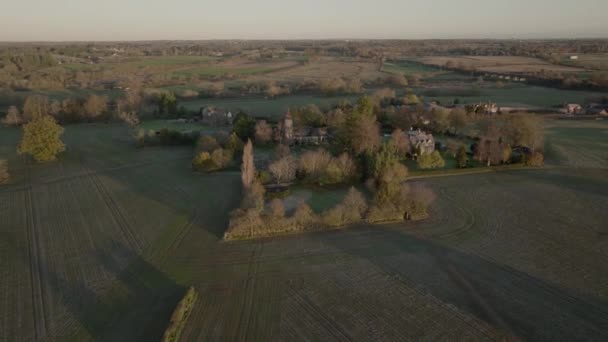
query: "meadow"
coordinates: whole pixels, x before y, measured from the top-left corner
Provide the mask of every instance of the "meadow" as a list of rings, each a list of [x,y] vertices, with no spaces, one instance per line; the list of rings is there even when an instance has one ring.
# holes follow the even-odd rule
[[[191,284],[200,295],[182,336],[187,341],[278,340],[445,340],[455,336],[470,340],[606,340],[608,320],[608,231],[606,227],[608,199],[608,174],[605,143],[607,127],[605,122],[549,121],[547,127],[548,168],[421,179],[438,194],[429,220],[378,226],[359,226],[342,230],[230,243],[221,240],[230,212],[240,202],[240,174],[232,171],[204,175],[190,171],[191,147],[134,147],[128,127],[114,124],[66,125],[65,141],[69,147],[56,163],[36,164],[14,152],[20,133],[19,129],[0,127],[0,158],[7,158],[14,177],[10,184],[0,186],[0,341],[64,340],[69,341],[159,341],[173,309]],[[337,189],[324,193],[297,194],[319,210],[338,201],[345,189]]]

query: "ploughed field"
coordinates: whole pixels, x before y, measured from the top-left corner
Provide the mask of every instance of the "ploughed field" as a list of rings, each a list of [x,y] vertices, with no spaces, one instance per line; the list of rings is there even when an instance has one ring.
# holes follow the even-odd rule
[[[182,336],[184,341],[243,340],[494,340],[512,338],[527,340],[608,340],[608,309],[608,174],[604,149],[588,148],[590,141],[606,142],[608,126],[602,123],[559,122],[548,127],[549,168],[425,179],[437,194],[430,220],[382,226],[360,226],[342,230],[230,243],[220,241],[228,221],[228,213],[240,202],[240,178],[237,171],[204,175],[190,172],[191,148],[134,148],[126,128],[116,125],[66,125],[65,140],[69,147],[56,164],[34,164],[14,154],[20,131],[0,127],[0,158],[8,158],[15,181],[0,188],[0,341],[106,340],[111,341],[159,341],[179,298],[193,284],[200,295]],[[585,154],[575,160],[577,142]]]

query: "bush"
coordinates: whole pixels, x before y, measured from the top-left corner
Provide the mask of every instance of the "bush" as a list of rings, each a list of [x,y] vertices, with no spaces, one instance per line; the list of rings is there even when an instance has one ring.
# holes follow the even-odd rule
[[[8,171],[8,162],[5,160],[0,159],[0,184],[2,184],[8,182],[10,175]]]
[[[64,131],[62,127],[56,123],[55,119],[47,115],[36,118],[23,126],[23,136],[17,151],[21,154],[30,154],[37,161],[51,161],[56,159],[57,154],[65,150],[65,146],[60,138]]]
[[[180,336],[198,297],[196,290],[191,286],[187,291],[183,298],[180,300],[171,317],[169,325],[166,329],[162,339],[163,342],[175,342],[179,341]]]
[[[544,165],[544,157],[542,153],[538,152],[533,152],[527,156],[525,163],[526,166],[540,167]]]
[[[434,151],[433,153],[420,155],[418,158],[418,167],[421,169],[427,169],[442,168],[445,166],[445,162],[438,151]]]

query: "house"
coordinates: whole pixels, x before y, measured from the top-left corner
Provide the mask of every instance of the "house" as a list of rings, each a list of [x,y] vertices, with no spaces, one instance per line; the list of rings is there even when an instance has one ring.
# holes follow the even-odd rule
[[[435,141],[432,134],[423,132],[419,129],[415,130],[411,129],[406,133],[410,142],[410,145],[413,151],[416,155],[419,152],[421,155],[433,153],[435,149]]]
[[[577,104],[565,104],[564,107],[566,114],[571,114],[569,115],[576,114],[581,114],[583,113],[583,109],[581,105]]]
[[[496,114],[498,113],[500,109],[497,105],[496,103],[488,102],[486,103],[482,103],[474,104],[468,107],[467,110],[468,111],[476,113],[480,113],[490,115]]]
[[[207,107],[202,107],[200,111],[201,119],[202,123],[212,126],[227,126],[232,124],[233,116],[231,112],[216,108],[216,107],[209,106]]]
[[[275,136],[279,143],[291,145],[292,144],[299,144],[306,145],[313,144],[317,145],[326,142],[328,138],[328,132],[326,127],[308,127],[310,126],[294,128],[293,119],[289,109],[286,114],[279,122],[275,130]]]

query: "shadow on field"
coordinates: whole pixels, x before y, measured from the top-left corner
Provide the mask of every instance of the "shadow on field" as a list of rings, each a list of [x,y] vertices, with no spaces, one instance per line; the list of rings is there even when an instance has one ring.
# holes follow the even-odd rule
[[[608,341],[608,304],[597,298],[587,298],[541,280],[507,266],[496,263],[474,255],[464,253],[400,231],[398,227],[375,227],[376,231],[369,234],[356,234],[357,229],[316,235],[323,241],[355,257],[365,259],[392,278],[403,281],[405,286],[414,286],[453,306],[486,322],[500,331],[508,333],[514,339],[556,341],[591,340]],[[356,248],[365,245],[374,248]],[[416,308],[403,308],[409,311]]]
[[[70,338],[74,340],[117,341],[155,341],[160,340],[175,306],[186,289],[178,285],[140,256],[133,253],[116,241],[112,240],[112,251],[95,251],[96,258],[113,280],[104,285],[110,288],[100,296],[87,285],[80,276],[75,279],[67,279],[53,271],[41,259],[40,269],[45,271],[45,278],[41,279],[43,297],[42,301],[46,307],[51,300],[58,300],[84,328],[87,332],[80,331]],[[52,334],[54,338],[66,338],[65,334],[74,334],[74,331],[62,331],[60,327],[58,331],[46,331],[46,334]],[[18,250],[24,264],[29,264],[28,255]],[[48,307],[43,309],[45,315],[58,314],[57,308],[50,313]],[[53,298],[44,297],[44,293],[50,294]],[[49,335],[36,337],[43,340]],[[34,325],[39,326],[42,322],[38,322]]]
[[[581,191],[593,195],[605,197],[608,197],[608,169],[581,169],[571,168],[566,170],[546,170],[546,172],[530,172],[526,173],[526,176],[539,183],[547,184],[561,187],[565,187],[577,191]]]

